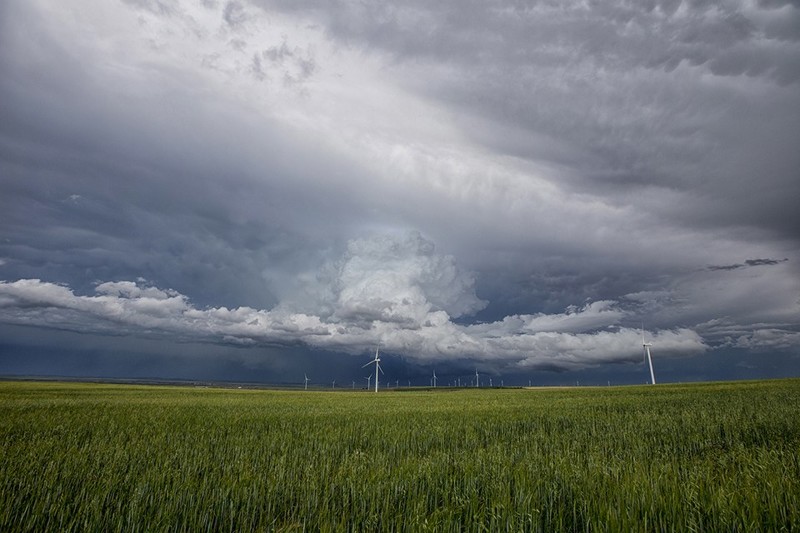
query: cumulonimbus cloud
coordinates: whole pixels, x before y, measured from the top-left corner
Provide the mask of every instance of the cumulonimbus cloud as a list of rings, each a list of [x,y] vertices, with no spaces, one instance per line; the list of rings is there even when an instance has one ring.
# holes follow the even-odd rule
[[[97,334],[145,336],[167,335],[181,339],[240,345],[301,343],[309,347],[359,354],[379,343],[384,349],[420,361],[464,359],[488,360],[531,367],[562,369],[578,368],[598,363],[632,361],[640,355],[639,331],[614,326],[626,315],[613,301],[602,301],[571,308],[560,314],[513,315],[492,323],[465,325],[455,323],[452,318],[474,314],[486,304],[475,295],[474,278],[458,268],[453,257],[437,253],[433,244],[415,232],[404,236],[381,236],[351,241],[342,258],[323,267],[316,289],[322,313],[294,310],[289,302],[270,309],[211,307],[199,308],[177,291],[150,286],[142,280],[98,283],[92,295],[78,295],[69,287],[36,279],[0,282],[0,318],[1,322],[61,328]],[[657,332],[652,340],[670,354],[696,354],[707,348],[700,336],[688,329]]]

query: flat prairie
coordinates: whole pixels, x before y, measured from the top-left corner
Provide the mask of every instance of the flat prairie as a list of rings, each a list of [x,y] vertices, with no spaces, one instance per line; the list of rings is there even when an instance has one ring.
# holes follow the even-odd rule
[[[800,531],[800,379],[783,380],[701,384],[551,389],[429,389],[399,393],[263,390],[50,382],[0,382],[0,531],[747,531]]]

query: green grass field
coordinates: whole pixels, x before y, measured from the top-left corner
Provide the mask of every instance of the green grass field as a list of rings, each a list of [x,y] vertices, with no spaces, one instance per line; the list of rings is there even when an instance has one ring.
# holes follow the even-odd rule
[[[741,383],[525,390],[495,389],[367,393],[240,390],[91,384],[0,382],[0,531],[262,531],[787,531],[800,529],[800,379]]]

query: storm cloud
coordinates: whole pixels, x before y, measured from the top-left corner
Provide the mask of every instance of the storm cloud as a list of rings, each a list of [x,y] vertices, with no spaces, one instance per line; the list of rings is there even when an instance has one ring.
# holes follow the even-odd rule
[[[403,239],[381,237],[350,242],[345,257],[324,269],[314,286],[313,305],[307,299],[303,306],[322,311],[322,316],[293,310],[291,303],[268,310],[218,307],[196,308],[184,294],[151,286],[144,280],[99,283],[91,295],[77,295],[67,287],[32,279],[0,283],[0,317],[9,324],[46,326],[55,324],[82,333],[117,335],[181,336],[187,340],[197,339],[246,345],[302,343],[307,346],[360,354],[376,345],[424,363],[457,358],[474,358],[524,366],[576,367],[613,361],[630,361],[640,356],[636,340],[642,332],[623,328],[601,331],[618,324],[626,313],[613,302],[596,302],[555,315],[514,315],[494,323],[458,325],[451,318],[473,313],[484,305],[475,295],[472,280],[457,269],[452,257],[436,255],[432,244],[415,233]],[[700,353],[707,348],[697,334],[684,328],[657,334],[659,346],[677,355]]]
[[[11,0],[0,12],[0,322],[118,339],[173,339],[219,345],[224,358],[232,345],[277,357],[274,347],[329,353],[330,365],[341,364],[335,354],[364,355],[376,346],[421,366],[446,362],[525,369],[575,370],[640,360],[642,328],[660,357],[708,358],[722,353],[783,354],[788,374],[797,373],[800,325],[800,216],[795,204],[800,195],[800,9],[792,2],[437,2],[341,2],[244,0],[194,3],[178,0],[64,3]]]

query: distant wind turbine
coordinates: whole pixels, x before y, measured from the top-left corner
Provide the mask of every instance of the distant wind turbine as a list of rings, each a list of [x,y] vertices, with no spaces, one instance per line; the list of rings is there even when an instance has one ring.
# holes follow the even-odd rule
[[[367,386],[367,390],[371,389],[370,388],[371,378],[373,376],[369,375],[366,377],[365,378],[368,382]]]
[[[479,387],[479,375],[477,370],[476,368],[475,377],[475,387]]]
[[[434,368],[432,378],[432,382],[433,388],[436,388],[437,384],[437,377],[435,373],[435,369]]]
[[[309,377],[308,379],[307,374],[304,374],[304,389],[307,390],[307,386],[309,381]]]
[[[336,380],[333,380],[332,383],[332,388],[335,389],[335,386]]]
[[[654,375],[653,365],[652,360],[650,349],[652,343],[645,342],[644,332],[642,326],[642,343],[644,354],[644,359],[648,362],[651,379],[651,385],[656,383]]]
[[[379,346],[376,350],[374,359],[362,366],[362,368],[366,367],[374,363],[375,365],[375,392],[378,393],[378,383],[379,377],[378,372],[383,373],[383,371],[379,364],[380,360],[379,355]]]

